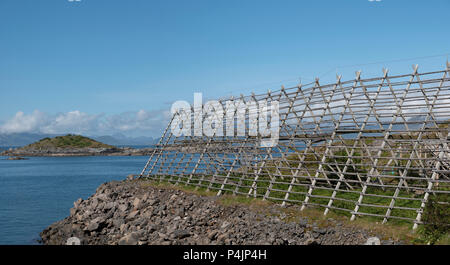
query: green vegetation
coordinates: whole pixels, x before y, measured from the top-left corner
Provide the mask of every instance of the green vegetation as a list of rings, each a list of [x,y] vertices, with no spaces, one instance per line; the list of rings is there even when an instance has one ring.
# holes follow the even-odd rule
[[[422,220],[424,223],[420,230],[420,234],[421,234],[425,243],[434,244],[442,239],[447,240],[449,239],[448,234],[450,230],[450,194],[437,194],[430,196],[425,207]]]
[[[327,165],[325,166],[327,171],[338,172],[343,170],[345,166],[350,155],[344,148],[334,153],[334,158],[329,157],[326,159]],[[345,179],[350,180],[358,180],[357,177],[358,174],[366,174],[367,170],[362,166],[362,161],[360,153],[356,152],[353,155],[352,161],[347,168],[346,172],[343,175]],[[334,179],[339,179],[338,174],[334,173],[330,173],[332,174],[328,174],[328,177]]]
[[[39,149],[60,148],[87,148],[85,147],[94,148],[113,148],[113,146],[105,144],[83,136],[79,135],[68,134],[64,136],[59,136],[52,138],[44,138],[39,141],[29,145],[25,146],[24,149]]]

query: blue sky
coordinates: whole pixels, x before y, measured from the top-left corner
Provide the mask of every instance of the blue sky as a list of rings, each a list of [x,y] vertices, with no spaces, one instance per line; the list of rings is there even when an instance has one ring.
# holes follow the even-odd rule
[[[418,63],[423,71],[443,68],[450,49],[450,37],[448,23],[450,0],[417,1],[409,0],[383,0],[379,2],[364,0],[319,1],[207,0],[154,1],[136,0],[82,0],[76,3],[65,0],[0,0],[0,133],[25,132],[82,133],[90,135],[121,133],[132,135],[158,136],[165,122],[172,103],[177,100],[193,101],[193,92],[202,92],[207,99],[277,88],[281,85],[294,85],[301,78],[304,83],[318,76],[327,81],[332,81],[337,71],[346,79],[352,79],[354,71],[362,69],[364,76],[380,75],[382,67],[389,67],[392,74],[411,71],[411,64]]]

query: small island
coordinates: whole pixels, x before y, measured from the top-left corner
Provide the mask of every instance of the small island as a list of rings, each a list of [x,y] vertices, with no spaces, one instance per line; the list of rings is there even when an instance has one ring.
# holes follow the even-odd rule
[[[34,156],[145,156],[150,154],[154,150],[151,148],[147,148],[137,149],[129,147],[117,147],[99,142],[87,137],[79,135],[69,134],[68,135],[42,139],[36,142],[23,147],[8,150],[0,153],[1,156],[19,157]]]

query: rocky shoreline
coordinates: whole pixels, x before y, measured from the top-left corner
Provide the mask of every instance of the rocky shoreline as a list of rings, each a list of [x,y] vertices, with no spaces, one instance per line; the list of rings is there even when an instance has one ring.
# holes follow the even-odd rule
[[[215,244],[239,245],[258,244],[281,245],[289,244],[302,245],[320,244],[329,245],[354,245],[366,243],[368,238],[374,236],[368,231],[346,226],[332,219],[328,220],[329,224],[325,226],[319,226],[305,217],[292,221],[288,221],[281,207],[274,204],[266,205],[260,209],[244,205],[222,204],[216,196],[203,196],[175,189],[153,186],[148,180],[130,180],[109,182],[98,187],[95,194],[85,200],[80,199],[75,202],[68,217],[51,225],[40,233],[42,244],[59,245],[67,244],[68,239],[76,237],[82,244],[97,245],[142,245],[146,244],[157,245],[201,244],[206,245]],[[398,242],[381,240],[381,244],[397,244]]]
[[[154,148],[144,148],[138,149],[127,147],[115,147],[111,148],[59,148],[37,149],[31,149],[33,148],[26,149],[22,148],[12,149],[7,150],[0,153],[0,156],[21,157],[35,157],[44,156],[53,157],[76,156],[148,156],[153,152]]]

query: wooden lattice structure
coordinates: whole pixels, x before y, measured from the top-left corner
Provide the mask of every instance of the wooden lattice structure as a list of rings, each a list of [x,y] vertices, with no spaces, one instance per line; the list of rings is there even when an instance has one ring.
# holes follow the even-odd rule
[[[363,79],[358,71],[354,80],[344,81],[338,75],[336,83],[321,85],[318,79],[310,84],[270,91],[264,94],[244,96],[234,99],[246,102],[264,100],[279,102],[279,140],[277,146],[261,147],[261,135],[251,136],[247,133],[243,136],[183,136],[175,137],[171,132],[169,124],[141,173],[140,177],[147,177],[179,184],[191,185],[217,191],[217,196],[225,193],[238,194],[287,203],[297,203],[302,205],[302,209],[309,206],[323,207],[325,215],[331,210],[341,212],[350,216],[351,220],[363,215],[377,217],[386,222],[392,219],[408,220],[414,223],[414,228],[421,223],[421,215],[430,196],[446,195],[450,193],[450,66],[447,62],[445,70],[425,73],[420,73],[415,65],[411,74],[389,76],[386,69],[380,77]],[[218,101],[225,107],[225,99]]]

